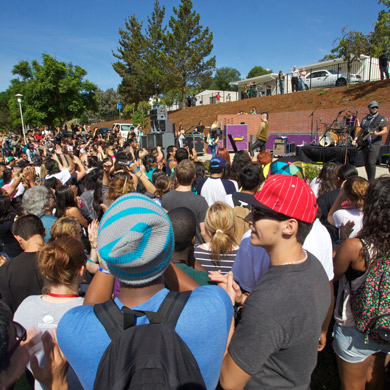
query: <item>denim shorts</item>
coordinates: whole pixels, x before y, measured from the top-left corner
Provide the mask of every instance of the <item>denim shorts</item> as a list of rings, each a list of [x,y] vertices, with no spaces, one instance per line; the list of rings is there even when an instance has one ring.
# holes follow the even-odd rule
[[[379,344],[375,342],[369,337],[367,345],[364,342],[366,336],[355,328],[357,327],[345,327],[335,324],[334,329],[334,335],[333,348],[336,354],[343,360],[350,363],[356,363],[363,362],[368,357],[378,352],[390,353],[390,344]]]

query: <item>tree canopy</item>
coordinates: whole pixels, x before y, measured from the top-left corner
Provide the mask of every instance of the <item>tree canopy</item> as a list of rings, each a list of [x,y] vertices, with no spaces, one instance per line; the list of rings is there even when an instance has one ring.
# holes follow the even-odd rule
[[[240,72],[236,69],[229,67],[222,67],[217,69],[210,85],[208,88],[215,90],[221,90],[225,91],[236,90],[236,88],[229,83],[240,80],[240,76],[241,76]]]
[[[272,70],[263,68],[262,66],[254,66],[249,72],[247,76],[247,78],[251,78],[268,74],[272,73]]]
[[[35,60],[31,62],[22,61],[13,67],[12,74],[19,76],[11,81],[9,105],[11,122],[15,127],[20,125],[19,106],[14,95],[18,93],[23,94],[23,110],[24,122],[33,126],[45,124],[52,126],[61,126],[68,120],[81,116],[83,112],[96,109],[96,85],[84,79],[87,73],[81,66],[59,61],[47,54],[42,54],[42,64]]]

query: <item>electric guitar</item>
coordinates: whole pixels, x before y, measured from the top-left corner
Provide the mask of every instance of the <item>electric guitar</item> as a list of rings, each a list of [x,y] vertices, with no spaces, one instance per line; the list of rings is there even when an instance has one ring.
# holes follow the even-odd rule
[[[372,129],[367,131],[360,131],[357,137],[357,150],[360,150],[370,145],[371,143],[371,136],[372,138],[374,132],[380,127],[384,127],[386,124],[388,120],[387,116],[381,120],[379,124]]]

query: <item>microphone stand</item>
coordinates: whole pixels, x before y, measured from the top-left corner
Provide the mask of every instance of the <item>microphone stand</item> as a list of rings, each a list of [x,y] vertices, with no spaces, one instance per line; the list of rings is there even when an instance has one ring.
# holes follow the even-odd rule
[[[320,105],[326,103],[324,102],[320,102],[315,108],[309,116],[311,116],[311,143],[313,140],[313,132],[314,118],[314,114],[320,106]]]

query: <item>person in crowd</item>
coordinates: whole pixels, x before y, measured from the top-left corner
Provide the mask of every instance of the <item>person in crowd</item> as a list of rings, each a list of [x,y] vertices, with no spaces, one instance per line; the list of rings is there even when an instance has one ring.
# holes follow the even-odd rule
[[[38,295],[32,295],[23,300],[16,311],[14,316],[14,320],[21,324],[24,328],[29,329],[33,328],[42,332],[49,329],[55,329],[63,315],[72,308],[83,304],[83,298],[79,296],[79,287],[84,275],[87,259],[84,253],[84,249],[81,241],[71,237],[64,237],[53,241],[39,251],[37,255],[38,267],[44,278],[45,287],[44,288],[45,293]],[[73,371],[71,369],[68,374],[68,379],[69,389],[83,389]],[[38,357],[40,364],[44,361],[45,353],[40,353]],[[35,389],[41,389],[39,382],[35,381]]]
[[[385,49],[383,51],[380,57],[379,58],[379,65],[381,81],[382,79],[383,81],[386,75],[386,79],[389,79],[389,63],[388,56]]]
[[[170,176],[173,169],[177,166],[177,162],[175,156],[177,149],[178,148],[173,145],[169,145],[167,149],[167,155],[166,168],[166,172],[167,176]]]
[[[253,158],[254,154],[254,150],[260,147],[260,151],[266,150],[266,144],[268,140],[269,134],[269,125],[268,120],[269,116],[267,112],[262,112],[261,115],[261,121],[258,132],[257,132],[256,136],[256,140],[250,148],[250,153]]]
[[[208,206],[206,200],[201,196],[197,195],[192,192],[192,184],[196,175],[196,171],[194,163],[188,159],[186,160],[182,160],[175,169],[178,186],[173,190],[165,194],[162,198],[161,206],[168,212],[179,207],[187,207],[193,212],[196,218],[196,242],[199,244],[203,243],[205,238],[204,222]]]
[[[317,198],[322,195],[326,193],[336,189],[335,175],[337,171],[340,166],[340,164],[332,162],[326,162],[323,166],[318,176],[311,181],[310,186]]]
[[[251,110],[250,114],[255,115],[259,114],[258,113],[258,111],[256,107],[254,105]]]
[[[328,214],[328,222],[332,225],[339,229],[344,227],[352,231],[345,237],[341,237],[341,230],[340,233],[340,240],[345,240],[345,238],[351,238],[356,237],[362,226],[363,212],[364,201],[369,185],[367,180],[358,176],[353,176],[344,182],[334,203]],[[341,208],[344,203],[347,203],[347,207]]]
[[[71,177],[70,171],[74,168],[74,164],[72,160],[68,154],[64,154],[61,146],[57,144],[56,147],[56,153],[53,154],[51,158],[46,159],[45,167],[48,173],[45,179],[50,179],[48,178],[54,177],[60,180],[63,186],[65,185]]]
[[[387,364],[387,357],[390,352],[390,345],[377,336],[362,333],[357,327],[360,323],[357,319],[359,312],[371,313],[375,316],[380,314],[377,310],[378,300],[378,291],[382,291],[380,282],[368,282],[377,278],[382,279],[380,272],[389,272],[389,265],[388,260],[390,237],[389,213],[390,207],[390,177],[382,176],[371,183],[368,189],[363,208],[363,226],[357,237],[346,240],[338,250],[335,257],[335,280],[339,280],[339,286],[335,311],[334,341],[333,346],[337,359],[341,384],[342,388],[347,390],[360,388],[377,389],[382,389],[384,385],[385,373],[385,368]],[[368,295],[371,288],[375,288],[377,292],[370,300],[370,306],[361,306],[356,299],[356,295],[359,289],[366,289]],[[351,305],[355,301],[355,308]]]
[[[161,176],[158,176],[155,182],[155,184],[156,190],[154,194],[155,196],[154,201],[161,206],[162,197],[166,194],[172,190],[172,185],[170,181],[169,177],[168,177],[164,175],[159,175]]]
[[[309,186],[297,177],[286,175],[273,175],[264,185],[261,191],[253,195],[241,194],[240,198],[252,206],[252,210],[248,218],[251,228],[251,244],[264,247],[270,258],[271,267],[248,297],[242,294],[238,286],[233,281],[233,273],[220,277],[220,285],[228,291],[233,304],[244,305],[240,321],[231,338],[222,366],[220,381],[222,387],[234,389],[285,388],[308,388],[317,359],[317,350],[323,322],[328,312],[331,301],[331,293],[327,276],[320,262],[309,252],[303,250],[302,245],[311,228],[317,213],[316,199]]]
[[[299,71],[296,66],[295,64],[292,71],[291,86],[292,84],[292,92],[297,92],[299,89]]]
[[[305,86],[306,76],[307,73],[304,67],[299,71],[299,91],[303,91],[305,90]]]
[[[266,96],[271,96],[272,94],[272,85],[269,83],[267,83],[266,90]]]
[[[277,77],[279,84],[280,94],[284,94],[285,77],[282,71],[280,70],[278,74],[278,77]]]
[[[363,119],[361,122],[361,129],[354,140],[354,144],[358,143],[361,148],[361,150],[363,157],[368,181],[374,179],[376,175],[376,162],[378,157],[383,136],[387,135],[388,131],[384,117],[378,113],[379,104],[375,101],[371,101],[368,106],[369,112]],[[364,142],[363,137],[369,133],[368,139]]]
[[[245,166],[249,165],[253,162],[249,154],[246,150],[241,150],[234,154],[234,155],[232,164],[230,172],[230,179],[238,183],[238,187],[241,187],[240,179],[240,175],[241,169]]]
[[[24,252],[14,258],[9,262],[0,268],[0,291],[2,299],[7,303],[14,313],[22,301],[28,296],[40,294],[43,286],[43,279],[37,267],[37,253],[44,245],[44,237],[45,233],[43,225],[39,217],[32,215],[27,215],[19,218],[15,221],[12,230],[13,234]]]
[[[55,216],[58,218],[65,216],[75,217],[79,222],[82,227],[87,228],[89,224],[82,214],[80,210],[79,204],[79,200],[76,196],[75,192],[73,188],[63,186],[56,190],[55,196],[56,200],[56,211]]]
[[[207,211],[205,221],[205,230],[208,240],[203,244],[195,246],[194,253],[194,257],[205,270],[210,271],[216,271],[221,270],[222,274],[226,274],[231,270],[238,248],[235,239],[235,229],[233,209],[228,205],[221,201],[216,201]]]
[[[120,295],[114,302],[119,308],[126,307],[142,310],[157,311],[169,292],[164,285],[164,272],[170,264],[174,243],[172,225],[166,213],[157,205],[145,196],[138,194],[127,194],[116,200],[102,218],[99,231],[98,244],[99,253],[109,273],[120,280]],[[194,290],[188,300],[178,320],[175,329],[192,353],[198,365],[206,387],[211,389],[216,387],[232,318],[232,306],[226,293],[217,286],[203,286]],[[57,334],[59,346],[86,390],[93,389],[99,363],[110,342],[110,337],[96,315],[93,306],[86,305],[69,310],[58,323]],[[213,347],[205,351],[204,346],[209,339],[213,339]],[[145,324],[145,317],[137,319],[136,325]],[[153,242],[153,250],[144,251],[145,246],[149,244]],[[111,243],[120,241],[121,245],[114,247]],[[112,224],[113,219],[116,223]]]
[[[16,217],[16,213],[11,203],[10,197],[6,195],[0,195],[0,241],[1,249],[0,251],[5,253],[11,258],[15,257],[22,253],[22,250],[18,242],[14,237],[12,233],[12,228]]]
[[[223,178],[225,166],[226,166],[226,160],[221,157],[217,156],[210,160],[209,168],[210,172],[210,177],[201,179],[197,186],[197,193],[201,195],[207,202],[208,205],[210,206],[219,200],[222,202],[227,194],[231,194],[239,190],[236,182],[229,180]]]
[[[55,204],[53,195],[46,187],[42,186],[36,186],[29,189],[24,193],[22,201],[22,205],[23,209],[26,214],[32,214],[38,216],[41,220],[45,229],[45,243],[49,242],[50,236],[50,231],[57,218],[52,214]]]
[[[204,269],[195,259],[193,255],[194,251],[194,245],[196,234],[196,218],[193,212],[189,209],[185,207],[179,207],[168,212],[168,216],[172,224],[175,242],[174,247],[174,252],[171,261],[173,263],[182,270],[200,285],[207,285],[211,283],[207,273]]]

